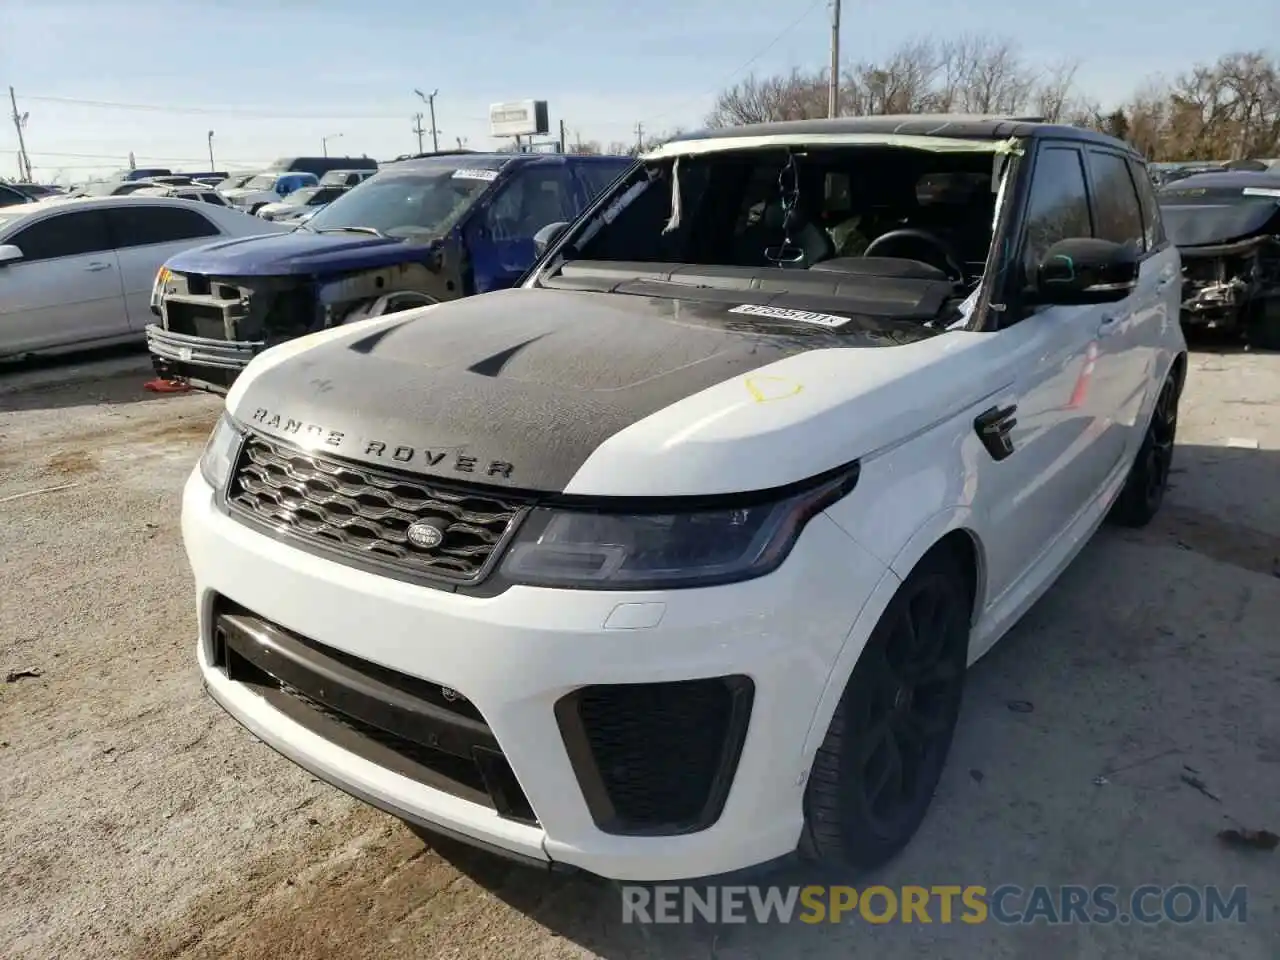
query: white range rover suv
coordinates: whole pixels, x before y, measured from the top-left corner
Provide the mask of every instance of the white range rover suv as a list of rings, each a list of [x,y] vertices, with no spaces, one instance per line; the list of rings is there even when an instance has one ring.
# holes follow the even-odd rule
[[[199,660],[208,692],[252,733],[317,776],[406,820],[526,860],[636,881],[707,877],[796,854],[860,869],[886,861],[906,844],[926,815],[956,724],[965,673],[1052,583],[1104,519],[1144,525],[1159,507],[1168,475],[1187,357],[1178,321],[1180,257],[1165,237],[1143,160],[1121,142],[1082,130],[1008,118],[915,116],[784,123],[692,134],[646,155],[574,224],[551,223],[538,236],[543,256],[519,288],[326,330],[263,352],[238,380],[183,499],[183,534],[198,588]]]

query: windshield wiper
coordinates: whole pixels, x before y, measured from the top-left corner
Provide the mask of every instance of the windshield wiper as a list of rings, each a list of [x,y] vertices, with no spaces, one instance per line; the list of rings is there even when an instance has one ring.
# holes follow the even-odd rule
[[[344,226],[342,227],[333,227],[317,229],[312,228],[313,232],[321,234],[337,232],[354,232],[365,233],[382,238],[386,235],[374,228],[365,226]]]

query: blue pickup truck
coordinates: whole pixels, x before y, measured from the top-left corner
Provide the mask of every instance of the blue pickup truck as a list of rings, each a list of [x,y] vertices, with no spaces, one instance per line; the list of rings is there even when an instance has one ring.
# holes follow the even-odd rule
[[[269,346],[343,323],[513,286],[536,259],[535,234],[547,226],[573,220],[633,162],[625,157],[457,152],[418,157],[388,165],[289,233],[228,240],[185,251],[169,260],[156,277],[150,304],[159,321],[147,327],[147,340],[157,375],[223,393],[253,357]]]

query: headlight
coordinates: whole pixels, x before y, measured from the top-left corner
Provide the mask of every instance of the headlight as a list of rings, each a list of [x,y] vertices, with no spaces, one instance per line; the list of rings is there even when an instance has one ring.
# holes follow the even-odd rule
[[[242,434],[228,415],[224,413],[219,419],[212,433],[200,460],[199,467],[203,478],[217,491],[223,490],[229,478],[237,456],[242,438]]]
[[[782,563],[810,518],[848,493],[856,485],[857,465],[802,488],[777,491],[724,503],[673,509],[669,501],[664,508],[615,512],[546,508],[536,508],[523,524],[504,561],[503,574],[513,582],[530,585],[594,589],[635,590],[715,585],[766,575]]]
[[[171,274],[167,267],[162,266],[157,273],[154,281],[150,299],[150,307],[157,309],[160,307],[164,291]]]

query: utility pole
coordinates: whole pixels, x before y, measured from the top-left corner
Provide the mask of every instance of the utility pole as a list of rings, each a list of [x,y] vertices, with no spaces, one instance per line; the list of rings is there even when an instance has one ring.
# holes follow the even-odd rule
[[[419,112],[412,117],[414,123],[413,132],[417,135],[418,145],[418,154],[424,153],[423,136],[425,132],[422,126],[423,114]]]
[[[32,181],[32,170],[29,157],[27,153],[24,139],[23,130],[27,118],[26,114],[20,115],[18,112],[14,87],[10,85],[9,90],[13,112],[12,116],[17,134],[19,149],[19,178],[27,183]]]
[[[213,147],[214,131],[209,129],[207,136],[210,165],[210,173],[217,169],[216,168],[214,157]]]
[[[430,117],[433,152],[439,152],[438,137],[439,132],[436,128],[436,121],[434,107],[434,101],[438,94],[438,89],[433,91],[429,96],[419,89],[415,89],[415,93],[419,96],[422,101],[428,105]],[[419,119],[419,127],[422,122]]]
[[[432,93],[428,99],[430,117],[433,148],[433,152],[439,152],[438,137],[439,132],[436,127],[436,121],[434,109],[434,101],[438,93],[438,89]]]
[[[828,118],[838,117],[839,107],[840,31],[841,0],[832,0],[832,14],[830,56],[830,67],[828,97]]]
[[[635,129],[637,138],[637,153],[643,152],[643,123],[638,122]]]
[[[559,120],[559,153],[564,154],[566,150],[566,131],[564,119]]]

